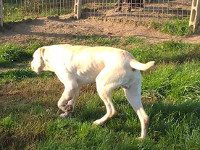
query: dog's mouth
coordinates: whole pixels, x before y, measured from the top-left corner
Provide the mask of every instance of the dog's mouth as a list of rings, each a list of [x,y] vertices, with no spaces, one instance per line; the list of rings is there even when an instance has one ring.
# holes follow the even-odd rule
[[[38,70],[34,72],[36,72],[36,74],[40,74],[41,71]]]
[[[40,74],[40,71],[38,70],[33,69],[35,68],[31,68],[36,74]]]
[[[31,68],[36,74],[40,74],[41,70],[40,72],[40,69],[38,69],[34,68],[32,64],[31,63]]]

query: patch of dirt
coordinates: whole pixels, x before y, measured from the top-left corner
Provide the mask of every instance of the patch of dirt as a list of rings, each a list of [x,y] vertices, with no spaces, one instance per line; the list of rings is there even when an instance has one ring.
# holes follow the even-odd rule
[[[141,38],[145,38],[148,42],[153,43],[170,40],[177,40],[190,43],[200,43],[200,35],[194,35],[190,37],[176,37],[165,34],[148,27],[142,26],[136,26],[135,24],[118,22],[104,21],[91,19],[87,19],[75,20],[67,16],[63,16],[58,18],[42,18],[24,22],[18,23],[12,25],[11,29],[0,32],[0,44],[12,43],[17,44],[26,44],[27,40],[36,39],[38,40],[49,41],[55,40],[61,43],[68,43],[72,38],[77,37],[83,35],[92,35],[90,34],[101,35],[106,37],[119,36],[119,37],[126,36],[133,36]]]
[[[4,96],[15,95],[19,94],[21,92],[18,90],[15,90],[7,92],[4,93],[0,93],[0,96]]]

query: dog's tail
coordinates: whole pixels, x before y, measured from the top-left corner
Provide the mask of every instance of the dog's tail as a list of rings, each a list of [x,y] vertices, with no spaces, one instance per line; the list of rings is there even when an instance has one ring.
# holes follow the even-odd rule
[[[133,58],[130,62],[130,66],[135,69],[138,70],[145,71],[152,67],[153,66],[155,62],[153,61],[151,61],[145,64],[141,63],[134,59]]]

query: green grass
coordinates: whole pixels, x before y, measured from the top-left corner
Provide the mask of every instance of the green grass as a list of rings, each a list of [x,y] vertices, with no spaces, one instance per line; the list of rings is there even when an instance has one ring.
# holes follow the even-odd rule
[[[12,44],[0,45],[0,68],[13,67],[14,64],[19,63],[23,63],[27,62],[31,59],[33,54],[35,50],[43,45],[51,45],[57,43],[53,41],[46,42],[36,41],[36,39],[32,38],[29,39],[27,39],[26,44],[27,45],[14,45]]]
[[[184,36],[188,35],[192,33],[192,29],[189,26],[189,22],[188,18],[186,19],[177,19],[170,22],[171,21],[161,22],[163,23],[155,22],[156,21],[151,22],[151,25],[154,29],[159,30],[164,33],[170,34],[171,35]]]
[[[94,84],[86,85],[81,88],[80,96],[71,119],[61,119],[58,117],[61,112],[57,109],[57,102],[63,92],[64,87],[53,73],[49,72],[43,73],[39,76],[32,72],[27,64],[34,50],[43,45],[47,45],[52,43],[42,43],[38,42],[34,39],[28,39],[27,44],[22,46],[14,45],[0,45],[0,56],[12,50],[14,51],[11,56],[5,57],[1,57],[0,64],[0,80],[0,149],[64,149],[75,150],[79,149],[100,150],[109,150],[113,149],[126,150],[139,150],[143,149],[160,150],[164,150],[168,149],[173,150],[199,150],[200,144],[200,80],[200,75],[199,71],[200,61],[200,44],[192,44],[170,41],[152,45],[141,39],[133,37],[119,38],[114,37],[110,38],[94,35],[87,36],[82,35],[71,40],[71,43],[85,45],[103,45],[123,48],[132,53],[139,61],[144,62],[155,60],[156,64],[150,71],[143,72],[142,99],[145,109],[150,118],[150,122],[148,130],[148,138],[142,141],[136,139],[140,134],[140,125],[138,117],[126,100],[122,89],[115,90],[112,94],[113,102],[117,110],[117,115],[102,126],[95,126],[91,123],[105,114],[105,106],[97,94]],[[23,64],[22,67],[16,67],[19,62]],[[21,55],[21,52],[29,56]]]
[[[105,46],[118,45],[118,44],[120,41],[120,39],[115,37],[116,38],[108,38],[103,36],[95,35],[80,35],[75,38],[73,39],[72,40],[74,44],[79,44],[95,46],[96,45]]]

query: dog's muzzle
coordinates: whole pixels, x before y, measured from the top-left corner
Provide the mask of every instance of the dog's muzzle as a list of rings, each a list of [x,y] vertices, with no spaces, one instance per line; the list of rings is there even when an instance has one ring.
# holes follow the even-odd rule
[[[38,74],[41,72],[37,69],[36,70],[33,64],[33,62],[31,62],[31,69]]]

